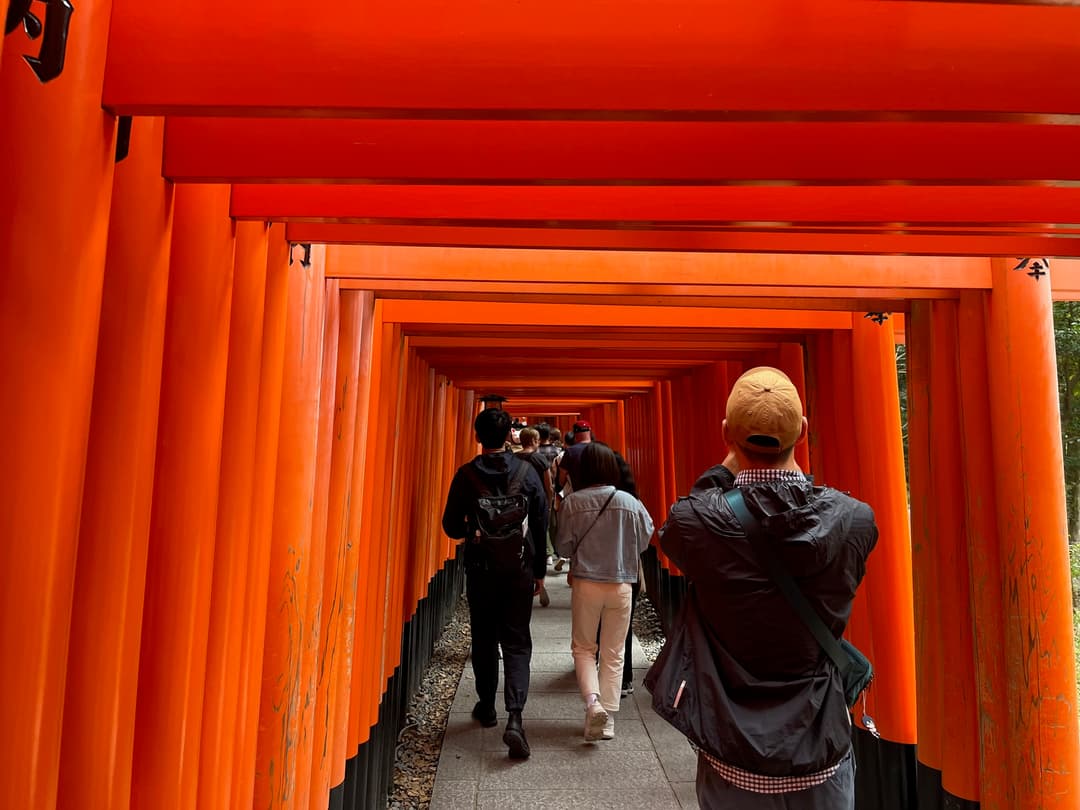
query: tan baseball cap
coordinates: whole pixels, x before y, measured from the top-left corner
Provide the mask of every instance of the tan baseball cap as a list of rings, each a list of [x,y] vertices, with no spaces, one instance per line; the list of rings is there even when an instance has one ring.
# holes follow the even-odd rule
[[[733,441],[754,452],[779,454],[794,445],[802,434],[803,410],[798,392],[788,376],[776,368],[762,366],[749,369],[735,383],[727,400],[726,420],[730,437]]]

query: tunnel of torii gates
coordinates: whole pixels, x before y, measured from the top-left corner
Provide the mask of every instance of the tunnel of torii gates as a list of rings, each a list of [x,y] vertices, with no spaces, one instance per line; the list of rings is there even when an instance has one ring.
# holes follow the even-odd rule
[[[656,523],[699,472],[725,455],[720,430],[726,390],[743,368],[765,362],[786,369],[803,391],[812,430],[798,461],[818,479],[871,503],[882,532],[854,609],[849,637],[872,657],[878,675],[865,700],[883,739],[857,729],[859,808],[1080,808],[1076,697],[1051,300],[1079,298],[1080,8],[1031,4],[876,2],[547,2],[540,8],[481,0],[341,3],[308,12],[285,0],[12,0],[7,6],[0,79],[0,459],[0,518],[5,560],[0,588],[0,806],[7,808],[369,808],[383,806],[405,706],[463,584],[460,563],[438,520],[452,471],[476,452],[469,425],[485,393],[503,394],[513,414],[565,426],[580,416],[630,460]],[[684,590],[682,575],[651,548],[648,590],[667,623]],[[907,341],[908,465],[905,475],[894,346]]]

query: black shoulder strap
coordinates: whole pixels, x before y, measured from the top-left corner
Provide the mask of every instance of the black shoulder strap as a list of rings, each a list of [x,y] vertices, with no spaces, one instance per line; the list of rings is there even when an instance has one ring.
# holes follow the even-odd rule
[[[725,498],[746,534],[751,546],[769,574],[826,654],[830,657],[841,673],[846,673],[850,665],[850,658],[816,612],[768,545],[762,541],[762,533],[760,524],[747,507],[741,491],[736,488],[723,493]]]
[[[520,489],[529,471],[529,465],[524,459],[516,458],[517,466],[510,474],[508,482],[508,494],[513,494]]]
[[[574,547],[573,553],[574,555],[584,539],[595,526],[606,509],[611,502],[618,490],[617,488],[613,488],[611,495],[606,500],[587,530],[580,537]]]

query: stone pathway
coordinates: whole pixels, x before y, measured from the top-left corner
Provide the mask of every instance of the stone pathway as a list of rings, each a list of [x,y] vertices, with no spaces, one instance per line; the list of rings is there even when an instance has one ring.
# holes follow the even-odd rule
[[[545,609],[535,603],[532,621],[533,649],[531,687],[523,721],[533,755],[526,761],[511,761],[501,739],[505,722],[500,685],[498,694],[499,726],[484,730],[469,716],[476,699],[470,662],[466,666],[449,716],[430,809],[435,810],[500,810],[511,807],[532,810],[677,810],[698,807],[694,787],[696,758],[684,738],[651,711],[649,694],[640,683],[649,664],[635,638],[635,694],[623,699],[615,720],[616,739],[592,743],[583,741],[583,705],[577,689],[570,649],[570,592],[563,575],[551,571],[546,581],[552,604]]]

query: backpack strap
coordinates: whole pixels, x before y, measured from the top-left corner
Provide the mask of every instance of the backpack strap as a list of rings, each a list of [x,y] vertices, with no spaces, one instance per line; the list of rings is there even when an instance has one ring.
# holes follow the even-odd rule
[[[531,465],[522,459],[514,459],[518,462],[516,468],[511,471],[508,480],[508,495],[512,495],[520,493],[523,488],[524,482],[528,474]]]

